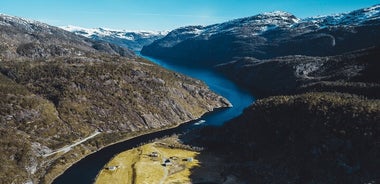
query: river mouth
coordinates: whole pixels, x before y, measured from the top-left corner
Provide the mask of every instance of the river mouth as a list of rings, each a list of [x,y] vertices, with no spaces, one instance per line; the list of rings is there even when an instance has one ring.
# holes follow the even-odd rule
[[[142,135],[104,148],[94,153],[89,155],[73,165],[53,181],[54,184],[68,184],[66,183],[75,184],[75,183],[82,184],[93,183],[98,173],[109,160],[115,155],[119,153],[155,139],[176,133],[179,134],[195,128],[206,126],[218,126],[223,125],[224,122],[236,117],[242,113],[244,109],[254,102],[255,98],[246,90],[240,88],[235,84],[221,75],[213,71],[183,67],[167,63],[165,61],[143,56],[141,56],[169,70],[177,72],[205,82],[212,91],[228,99],[232,103],[233,107],[229,108],[216,109],[213,112],[207,113],[200,118],[180,125],[178,127],[148,134]],[[202,124],[196,124],[203,119]]]

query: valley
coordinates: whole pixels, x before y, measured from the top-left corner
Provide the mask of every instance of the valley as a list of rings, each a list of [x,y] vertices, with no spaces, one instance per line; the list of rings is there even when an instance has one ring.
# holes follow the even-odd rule
[[[103,28],[89,29],[72,26],[60,28],[36,21],[0,14],[0,134],[2,138],[0,142],[0,183],[18,183],[23,184],[46,183],[64,184],[69,183],[289,183],[375,183],[379,182],[380,128],[380,65],[379,61],[380,55],[380,4],[343,13],[305,18],[299,18],[288,12],[276,11],[209,25],[193,25],[178,28],[168,32],[130,31]]]

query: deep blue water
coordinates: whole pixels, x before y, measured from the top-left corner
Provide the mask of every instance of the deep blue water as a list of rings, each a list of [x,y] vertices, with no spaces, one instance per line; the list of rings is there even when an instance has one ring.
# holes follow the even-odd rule
[[[205,125],[213,125],[218,126],[242,113],[243,109],[250,105],[255,100],[253,96],[249,94],[246,90],[241,89],[232,82],[228,80],[223,76],[212,71],[188,68],[167,63],[161,60],[156,59],[143,56],[151,61],[164,67],[170,70],[178,72],[203,81],[210,87],[210,89],[226,98],[233,104],[232,108],[220,110],[206,114],[198,120],[191,121],[176,128],[140,136],[114,145],[105,148],[82,159],[67,170],[52,183],[57,184],[88,184],[93,183],[97,174],[102,168],[114,155],[137,146],[142,143],[147,142],[150,140],[175,133],[180,133],[196,127],[195,123],[201,119],[206,120]]]
[[[158,59],[142,56],[143,57],[169,70],[178,72],[197,79],[204,81],[209,87],[213,91],[222,96],[226,98],[232,103],[233,107],[216,113],[212,113],[202,118],[202,119],[206,120],[206,124],[213,125],[221,125],[228,120],[238,116],[243,112],[244,108],[248,107],[255,99],[248,91],[241,88],[231,81],[227,79],[223,76],[213,71],[209,70],[190,68],[172,64],[166,62]]]

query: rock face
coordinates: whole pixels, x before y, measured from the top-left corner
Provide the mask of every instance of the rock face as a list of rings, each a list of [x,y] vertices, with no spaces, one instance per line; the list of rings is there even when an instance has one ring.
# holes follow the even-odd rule
[[[204,83],[167,70],[135,56],[130,50],[102,41],[96,41],[41,23],[1,14],[0,19],[0,133],[1,137],[0,148],[0,159],[2,163],[0,167],[0,183],[49,183],[66,168],[82,157],[105,146],[142,133],[172,127],[184,122],[200,117],[204,113],[227,106],[227,100],[211,92]],[[101,133],[88,141],[53,155],[46,156],[53,152],[88,137],[99,130]]]
[[[162,38],[169,32],[165,31],[156,31],[158,32],[150,31],[134,31],[118,30],[106,29],[102,28],[90,29],[73,26],[66,26],[60,28],[74,33],[78,35],[84,36],[91,39],[105,41],[117,45],[128,48],[134,51],[141,51],[142,47],[150,44],[154,41]]]
[[[374,46],[380,44],[379,39],[372,39],[378,37],[380,28],[380,4],[372,7],[358,10],[348,13],[329,16],[300,19],[286,12],[276,12],[260,14],[255,16],[234,20],[220,24],[205,26],[192,26],[180,28],[172,31],[165,37],[156,41],[142,49],[142,54],[171,61],[188,66],[212,66],[230,61],[237,57],[253,57],[259,59],[265,59],[282,56],[293,55],[324,56],[338,55],[343,53]]]
[[[217,69],[241,85],[249,88],[252,92],[266,96],[280,94],[290,94],[295,92],[310,91],[335,91],[358,94],[373,98],[379,98],[380,86],[379,76],[376,71],[380,71],[380,64],[377,59],[380,58],[380,51],[379,47],[360,50],[335,56],[315,57],[296,55],[263,60],[259,60],[254,58],[242,58],[229,63],[218,65]]]

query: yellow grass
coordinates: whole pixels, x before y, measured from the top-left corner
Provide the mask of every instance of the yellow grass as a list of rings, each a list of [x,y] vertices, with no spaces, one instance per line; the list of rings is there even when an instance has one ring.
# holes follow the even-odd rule
[[[178,149],[165,148],[154,143],[150,143],[128,151],[123,152],[113,158],[105,167],[112,166],[120,166],[116,171],[111,171],[104,169],[100,172],[96,180],[96,184],[106,184],[110,183],[115,184],[134,183],[139,184],[182,183],[190,183],[190,169],[199,165],[199,161],[195,159],[198,152]],[[173,164],[172,166],[162,166],[163,160],[174,156],[178,159],[172,160]],[[159,157],[153,158],[148,155],[153,152],[159,152]],[[193,162],[182,161],[187,158],[193,158]]]
[[[121,153],[112,159],[105,167],[114,166],[118,166],[117,170],[113,171],[110,171],[106,169],[102,169],[98,176],[96,182],[94,183],[99,184],[107,184],[111,183],[124,184],[132,183],[133,175],[133,173],[131,165],[137,161],[139,153],[139,149],[134,149],[124,152]]]

